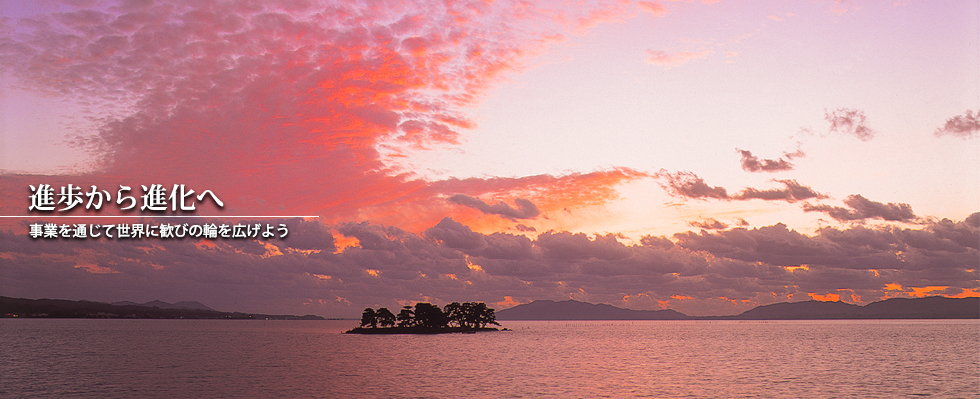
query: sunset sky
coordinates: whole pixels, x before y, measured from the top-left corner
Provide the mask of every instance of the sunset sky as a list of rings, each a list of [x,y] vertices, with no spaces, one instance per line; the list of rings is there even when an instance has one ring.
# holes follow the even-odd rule
[[[674,309],[690,315],[734,314],[768,303],[817,299],[862,304],[890,297],[980,296],[980,2],[946,1],[521,1],[128,1],[69,0],[0,3],[0,215],[0,285],[0,296],[104,301],[199,301],[218,310],[351,317],[368,306],[396,307],[417,302],[486,301],[498,310],[539,299],[573,299],[634,309]],[[239,222],[287,224],[286,239],[31,239],[30,223],[80,224]],[[120,185],[131,186],[136,198],[151,184],[213,191],[225,206],[201,203],[195,218],[36,218],[45,215],[129,216],[115,202]],[[31,186],[43,185],[106,189],[112,199],[99,211],[29,212]]]

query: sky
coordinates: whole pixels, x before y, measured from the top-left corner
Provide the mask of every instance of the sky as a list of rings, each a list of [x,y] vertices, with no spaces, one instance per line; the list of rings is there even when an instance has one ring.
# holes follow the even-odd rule
[[[771,302],[818,300],[863,304],[892,297],[980,296],[980,3],[952,1],[469,1],[421,2],[399,1],[65,1],[0,3],[0,239],[0,296],[103,301],[198,301],[218,310],[353,317],[366,307],[482,300],[498,310],[541,299],[605,303],[631,309],[673,309],[691,315],[728,315]],[[33,238],[30,229],[48,223],[58,226],[256,224],[287,228],[286,237],[224,238]],[[184,185],[196,210],[140,211],[153,187]],[[56,211],[32,210],[41,185],[52,187]],[[84,201],[71,209],[62,189],[80,188]],[[104,193],[104,207],[87,209],[88,192]],[[136,209],[124,210],[128,194]]]

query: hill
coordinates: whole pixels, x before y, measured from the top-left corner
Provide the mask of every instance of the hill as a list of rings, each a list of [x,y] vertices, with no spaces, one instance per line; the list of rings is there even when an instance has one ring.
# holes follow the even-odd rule
[[[234,312],[220,312],[207,307],[197,302],[180,302],[173,304],[160,301],[154,301],[143,304],[136,304],[132,302],[119,302],[115,304],[87,301],[73,301],[69,300],[12,298],[0,296],[0,317],[55,318],[125,318],[148,319],[257,319],[280,320],[324,320],[319,316],[270,315]]]
[[[922,298],[895,298],[874,302],[861,306],[839,302],[828,302],[810,301],[790,303],[782,303],[760,306],[733,317],[739,320],[813,319],[980,319],[980,298],[950,298],[934,296]]]
[[[198,310],[216,311],[215,310],[196,301],[183,301],[172,304],[158,300],[151,301],[141,304],[129,301],[113,302],[112,305],[123,306],[134,306],[157,307],[161,309],[175,309]]]
[[[558,302],[547,300],[540,300],[496,312],[497,320],[673,320],[692,319],[694,318],[672,310],[633,310],[620,308],[605,304],[594,304],[570,300]]]
[[[813,319],[980,319],[980,298],[961,298],[927,297],[925,298],[893,298],[868,304],[863,306],[841,302],[833,302],[809,301],[763,305],[734,316],[710,316],[704,317],[690,316],[671,310],[629,310],[606,304],[593,304],[570,300],[557,302],[548,300],[540,300],[496,312],[497,320],[780,320]]]

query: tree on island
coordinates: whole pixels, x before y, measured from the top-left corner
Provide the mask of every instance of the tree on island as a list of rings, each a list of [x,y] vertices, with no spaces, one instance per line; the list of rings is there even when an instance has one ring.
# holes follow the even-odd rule
[[[464,303],[454,302],[446,305],[444,310],[433,304],[420,302],[413,306],[404,306],[396,316],[386,308],[380,308],[376,311],[371,308],[365,308],[361,318],[361,327],[368,327],[372,329],[394,328],[397,320],[397,327],[405,329],[412,328],[435,330],[452,328],[466,330],[484,329],[488,324],[499,325],[496,321],[493,309],[488,307],[485,303],[468,302]]]
[[[377,315],[375,311],[371,308],[366,308],[362,314],[360,327],[364,327],[369,326],[372,328],[377,328]]]
[[[411,309],[411,306],[405,305],[402,309],[397,316],[398,323],[398,327],[411,327],[415,325],[414,313]]]
[[[396,320],[396,316],[390,311],[386,308],[382,307],[377,310],[376,315],[377,322],[383,327],[394,327]]]
[[[429,328],[439,328],[447,326],[447,319],[442,310],[438,306],[427,303],[418,303],[415,307],[415,319],[416,325]]]

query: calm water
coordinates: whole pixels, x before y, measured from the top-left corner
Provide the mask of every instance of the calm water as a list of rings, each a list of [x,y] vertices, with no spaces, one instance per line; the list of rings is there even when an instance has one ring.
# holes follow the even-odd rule
[[[512,397],[759,397],[763,398],[898,397],[980,397],[980,322],[939,320],[915,321],[746,321],[504,322],[511,332],[425,336],[364,336],[339,334],[357,323],[352,321],[104,320],[52,320],[0,319],[0,397],[144,398],[305,397],[407,398]]]

